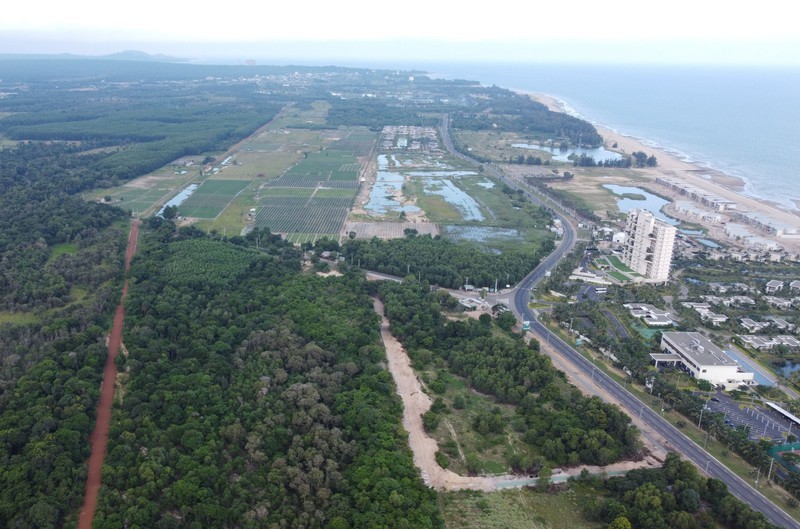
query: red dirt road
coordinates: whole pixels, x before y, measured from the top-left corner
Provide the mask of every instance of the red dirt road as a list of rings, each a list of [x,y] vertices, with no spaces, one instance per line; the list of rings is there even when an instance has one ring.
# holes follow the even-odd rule
[[[101,483],[101,472],[106,452],[110,423],[115,379],[117,374],[115,360],[120,347],[124,318],[124,300],[127,292],[128,284],[127,279],[123,287],[121,299],[116,311],[111,332],[108,339],[108,354],[105,366],[100,398],[98,403],[96,427],[91,436],[91,452],[89,460],[87,481],[84,502],[79,515],[78,529],[91,529]],[[133,220],[126,250],[125,265],[125,272],[129,271],[131,259],[135,253],[138,236],[139,220]]]

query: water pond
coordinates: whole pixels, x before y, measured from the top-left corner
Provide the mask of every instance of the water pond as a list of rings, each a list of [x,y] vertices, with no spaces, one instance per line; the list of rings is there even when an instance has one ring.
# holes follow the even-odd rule
[[[481,212],[479,206],[472,197],[456,186],[452,180],[433,178],[423,180],[423,189],[426,194],[441,196],[448,203],[455,207],[466,221],[482,221],[486,219]]]
[[[623,186],[612,184],[603,184],[603,187],[620,197],[617,202],[620,211],[626,213],[633,209],[642,209],[650,211],[658,218],[671,225],[677,225],[679,221],[668,216],[661,211],[661,208],[670,203],[669,201],[657,196],[637,187],[627,186]],[[644,199],[638,199],[638,197],[644,197]],[[637,196],[637,198],[632,198],[632,196]]]
[[[571,148],[564,150],[552,147],[541,147],[536,145],[521,143],[514,143],[511,147],[542,151],[550,154],[553,160],[561,162],[570,162],[570,156],[574,155],[579,156],[584,155],[592,157],[595,161],[599,163],[607,161],[614,161],[622,159],[624,157],[618,153],[607,150],[603,147],[593,148]]]

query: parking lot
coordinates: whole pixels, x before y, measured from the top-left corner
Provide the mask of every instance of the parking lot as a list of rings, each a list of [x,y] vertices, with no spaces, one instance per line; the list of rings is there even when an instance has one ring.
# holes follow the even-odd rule
[[[786,420],[777,413],[754,402],[738,402],[718,392],[707,403],[707,411],[723,414],[727,425],[733,428],[741,427],[749,428],[749,435],[751,439],[767,439],[773,442],[783,442],[789,434],[799,435],[797,426]]]

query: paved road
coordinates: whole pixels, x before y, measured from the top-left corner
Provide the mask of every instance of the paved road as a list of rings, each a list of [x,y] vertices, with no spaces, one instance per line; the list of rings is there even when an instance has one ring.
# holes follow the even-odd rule
[[[658,434],[662,436],[669,448],[681,453],[709,475],[726,483],[735,496],[766,516],[770,522],[780,527],[791,528],[800,528],[800,524],[686,436],[602,371],[596,369],[592,363],[559,338],[538,321],[528,307],[530,291],[574,244],[574,230],[566,220],[562,218],[562,224],[565,228],[564,239],[561,245],[530,274],[521,282],[514,297],[514,311],[520,318],[531,321],[531,330],[538,335],[540,340],[549,342],[556,350],[593,379],[595,383],[614,397],[630,415],[638,415],[648,422]]]
[[[682,454],[710,476],[726,483],[731,493],[744,502],[764,514],[771,523],[779,527],[800,529],[800,524],[664,419],[657,413],[645,405],[604,372],[596,369],[593,364],[541,324],[529,308],[530,290],[545,277],[547,271],[553,268],[574,246],[576,239],[575,229],[566,217],[555,211],[555,216],[561,220],[565,233],[559,246],[519,283],[513,297],[512,309],[519,319],[531,321],[531,330],[543,341],[549,342],[556,350],[593,379],[602,389],[612,395],[630,415],[637,415],[649,423],[657,434],[661,435],[669,448]],[[447,149],[460,158],[478,163],[454,150],[448,134],[448,115],[443,115],[441,130],[443,141]],[[500,179],[512,188],[520,189],[517,185],[508,179],[497,169],[490,164],[483,164],[485,172]],[[540,200],[527,190],[523,189],[529,199],[541,204]]]

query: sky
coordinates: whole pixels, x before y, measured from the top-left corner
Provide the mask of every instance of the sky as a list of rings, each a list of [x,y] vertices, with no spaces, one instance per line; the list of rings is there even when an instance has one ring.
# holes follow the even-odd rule
[[[294,61],[304,59],[318,62],[375,60],[428,63],[446,61],[641,63],[800,65],[800,37],[794,17],[788,15],[784,0],[761,0],[757,5],[741,2],[718,3],[699,0],[619,0],[605,3],[594,0],[573,0],[567,3],[499,0],[483,3],[467,2],[344,0],[266,1],[258,3],[235,0],[221,2],[153,0],[109,4],[95,0],[32,0],[4,5],[0,19],[0,53],[68,53],[98,55],[131,49],[210,61],[277,60]]]

